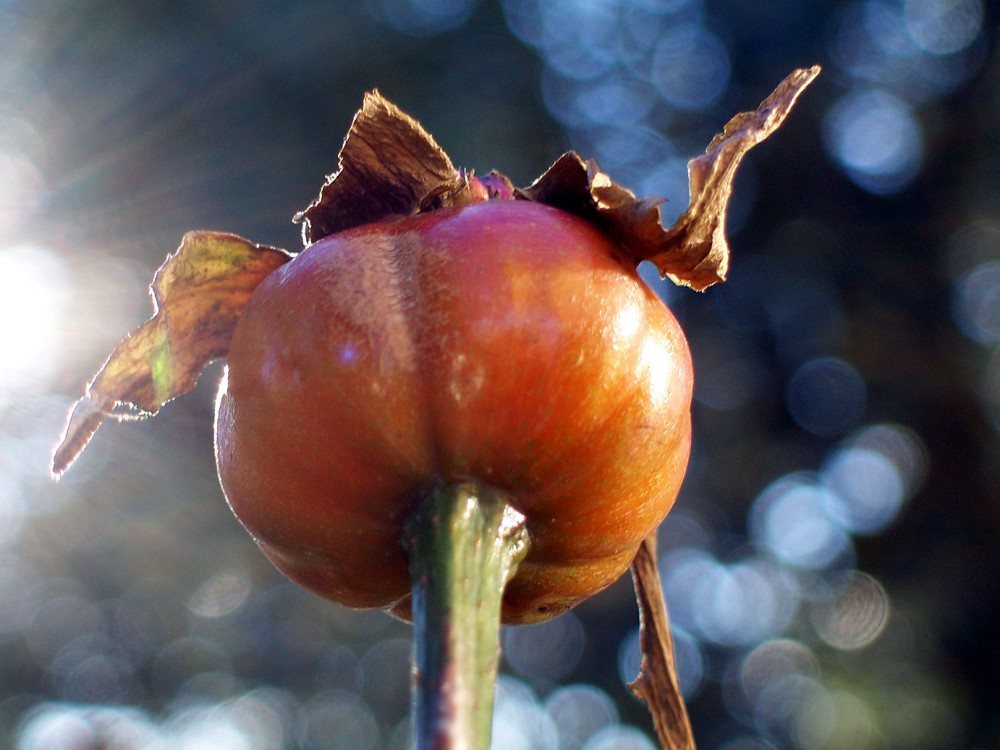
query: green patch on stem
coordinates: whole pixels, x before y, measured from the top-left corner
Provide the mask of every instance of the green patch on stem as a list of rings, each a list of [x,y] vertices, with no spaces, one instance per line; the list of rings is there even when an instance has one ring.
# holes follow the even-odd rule
[[[529,549],[529,540],[524,518],[499,491],[467,484],[441,487],[424,500],[407,522],[403,543],[409,553],[412,582],[412,614],[414,630],[414,727],[418,750],[484,750],[490,746],[499,646],[500,616],[504,589]]]

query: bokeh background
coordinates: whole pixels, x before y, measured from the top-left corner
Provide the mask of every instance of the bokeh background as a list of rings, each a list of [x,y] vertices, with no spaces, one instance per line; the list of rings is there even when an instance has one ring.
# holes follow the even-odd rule
[[[294,250],[301,244],[291,219],[317,192],[364,91],[376,87],[423,122],[458,164],[482,171],[497,167],[524,186],[571,147],[638,192],[665,196],[668,221],[686,207],[686,164],[734,112],[753,108],[792,68],[821,62],[825,70],[780,132],[750,155],[739,177],[729,225],[733,256],[730,281],[703,294],[673,289],[647,274],[689,332],[697,375],[694,455],[681,498],[661,532],[661,565],[684,687],[700,748],[727,750],[1000,747],[1000,72],[997,8],[982,0],[459,0],[273,1],[4,0],[0,16],[0,746],[25,750],[116,748],[370,750],[408,747],[408,628],[380,613],[350,612],[305,594],[274,573],[230,514],[214,478],[211,406],[222,365],[209,367],[198,389],[147,422],[105,426],[81,460],[57,485],[48,477],[48,456],[68,406],[123,333],[148,317],[151,274],[188,228],[221,229]],[[624,688],[638,667],[635,610],[627,580],[551,624],[507,630],[494,745],[503,749],[648,750],[654,747],[646,711]]]

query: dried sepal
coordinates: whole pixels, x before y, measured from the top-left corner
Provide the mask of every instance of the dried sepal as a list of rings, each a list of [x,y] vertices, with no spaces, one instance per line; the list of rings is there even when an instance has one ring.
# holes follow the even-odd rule
[[[601,171],[595,161],[586,161],[573,151],[563,155],[529,187],[511,190],[512,197],[545,203],[587,218],[612,237],[635,264],[648,259],[675,282],[701,290],[725,278],[729,252],[724,234],[726,211],[738,165],[749,149],[769,136],[784,121],[802,90],[819,74],[819,66],[793,71],[755,111],[737,114],[711,142],[705,154],[688,162],[690,200],[688,208],[669,230],[662,225],[659,197],[639,198]],[[303,224],[303,239],[307,244],[352,227],[491,198],[488,180],[510,184],[499,173],[478,179],[457,168],[422,126],[377,92],[369,92],[353,122],[340,151],[338,171],[327,178],[317,199],[294,218]],[[509,197],[504,189],[498,197]]]
[[[655,264],[663,276],[669,276],[675,283],[702,290],[726,278],[730,253],[725,237],[725,217],[737,168],[748,151],[775,131],[787,117],[798,97],[820,72],[819,66],[793,71],[755,111],[737,114],[710,143],[705,154],[688,163],[690,201],[687,209],[669,230],[663,226],[659,207],[662,201],[654,197],[637,198],[634,193],[617,184],[592,161],[585,161],[574,152],[565,153],[532,185],[517,192],[521,197],[546,203],[580,215],[595,223],[615,240],[635,264],[647,259]]]
[[[365,95],[362,108],[356,114],[339,154],[338,171],[327,178],[316,200],[295,216],[295,221],[303,223],[303,241],[308,244],[345,229],[437,208],[470,202],[467,176],[455,168],[450,159],[421,125],[374,90]]]
[[[748,151],[768,137],[783,123],[799,96],[821,71],[818,65],[808,69],[799,69],[790,74],[756,110],[735,115],[710,143],[705,154],[690,161],[688,165],[690,200],[689,207],[664,237],[664,247],[641,258],[652,261],[665,276],[700,290],[726,277],[729,251],[724,234],[726,212],[737,167]],[[675,259],[679,256],[684,260],[679,266]]]
[[[186,233],[176,253],[170,254],[155,275],[150,288],[155,314],[118,345],[71,411],[62,439],[54,453],[51,470],[57,477],[71,465],[106,418],[125,419],[155,414],[166,402],[191,390],[206,364],[227,354],[234,328],[251,293],[264,278],[292,257],[280,249],[256,244],[230,233],[198,231]]]
[[[643,541],[631,566],[631,570],[639,608],[640,624],[640,644],[642,656],[639,675],[629,686],[630,690],[647,704],[651,713],[655,730],[664,750],[695,750],[695,742],[677,676],[668,616],[657,567],[655,532]]]

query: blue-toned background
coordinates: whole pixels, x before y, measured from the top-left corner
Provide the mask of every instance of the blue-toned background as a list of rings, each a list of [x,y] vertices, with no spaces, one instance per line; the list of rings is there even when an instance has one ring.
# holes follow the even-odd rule
[[[696,370],[695,449],[682,496],[661,533],[661,565],[685,691],[699,744],[704,750],[998,748],[1000,739],[1000,150],[1000,72],[996,9],[982,0],[369,0],[365,2],[6,0],[0,10],[0,745],[21,750],[407,748],[409,628],[380,613],[352,613],[301,592],[274,572],[230,514],[215,481],[211,447],[212,403],[222,365],[210,366],[196,392],[168,406],[154,421],[105,426],[81,461],[56,485],[48,479],[48,456],[66,409],[121,335],[148,316],[151,274],[188,228],[221,229],[294,250],[301,244],[291,216],[315,196],[365,90],[376,87],[424,123],[458,164],[483,172],[496,167],[524,186],[571,147],[641,194],[665,195],[668,220],[686,207],[686,166],[734,112],[753,108],[791,69],[821,62],[825,70],[778,134],[750,155],[737,181],[729,226],[733,256],[729,282],[700,295],[654,283],[689,332]],[[648,714],[623,686],[637,672],[636,613],[625,581],[548,625],[507,630],[494,745],[502,749],[650,750]]]

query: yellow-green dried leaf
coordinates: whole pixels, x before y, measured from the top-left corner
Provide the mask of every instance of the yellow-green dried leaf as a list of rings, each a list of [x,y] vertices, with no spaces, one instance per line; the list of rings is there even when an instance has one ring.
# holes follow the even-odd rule
[[[63,438],[53,454],[52,473],[58,476],[72,464],[105,419],[152,415],[166,402],[191,390],[204,366],[227,353],[232,334],[250,294],[265,277],[292,257],[280,249],[255,244],[234,234],[198,231],[186,233],[177,251],[168,257],[155,275],[150,289],[153,300],[154,315],[119,344],[88,386],[85,395],[75,405],[69,417]],[[121,405],[135,410],[125,414],[114,413]]]

